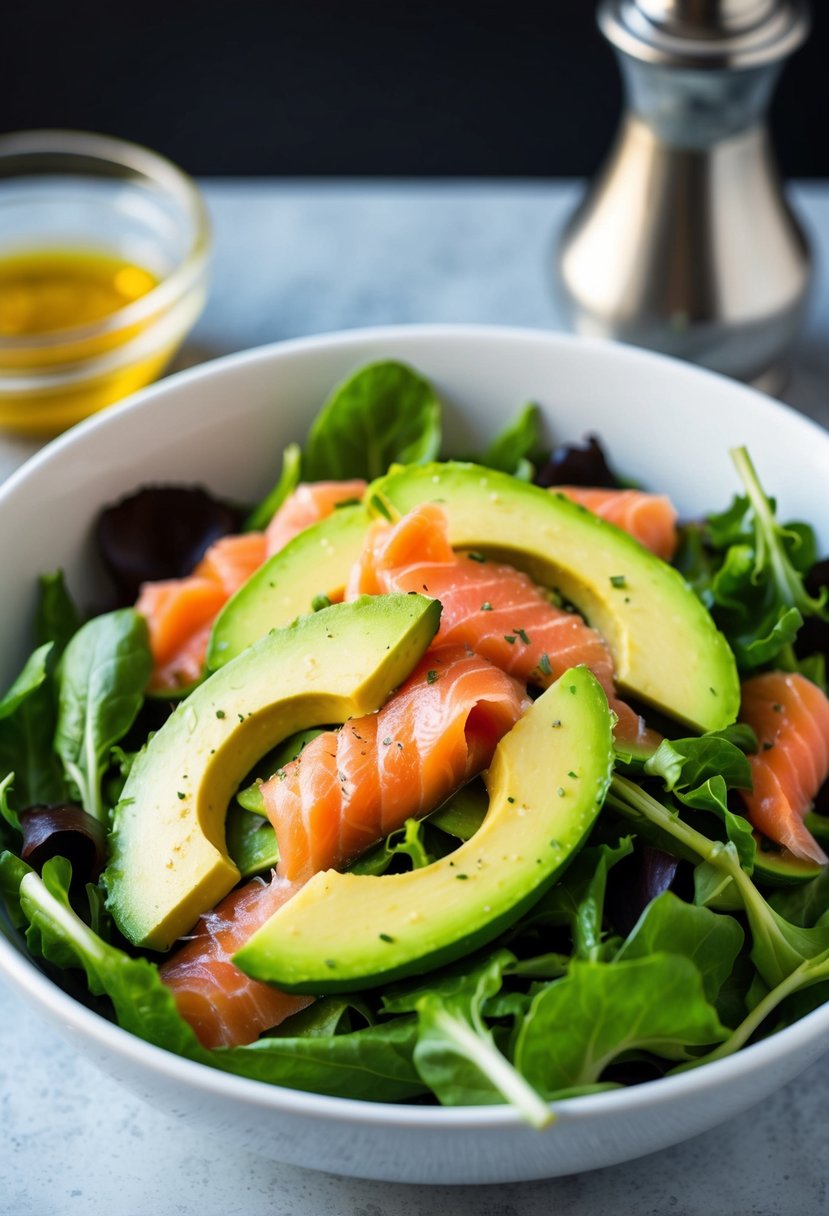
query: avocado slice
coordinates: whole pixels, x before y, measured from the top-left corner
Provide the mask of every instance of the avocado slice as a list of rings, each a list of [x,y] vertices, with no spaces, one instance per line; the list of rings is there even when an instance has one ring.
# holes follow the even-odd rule
[[[365,507],[357,504],[335,509],[331,515],[304,530],[258,569],[230,599],[219,614],[212,629],[206,659],[208,670],[215,671],[237,657],[248,646],[271,630],[288,624],[298,616],[312,612],[314,597],[323,594],[333,598],[341,595],[352,567],[359,557],[369,520]]]
[[[589,832],[604,800],[613,763],[611,720],[606,697],[592,673],[582,667],[569,670],[540,697],[499,744],[486,779],[490,805],[480,829],[457,850],[426,867],[405,873],[380,877],[328,871],[317,874],[234,955],[233,962],[253,978],[276,983],[288,991],[322,993],[353,990],[424,971],[457,958],[490,940],[525,911],[557,877]]]
[[[604,636],[612,652],[619,688],[700,732],[721,729],[735,721],[739,706],[739,683],[734,656],[709,614],[680,574],[621,530],[562,496],[476,465],[452,462],[396,468],[369,488],[369,507],[388,516],[403,515],[422,502],[439,502],[448,516],[450,543],[456,548],[478,550],[521,568],[541,585],[557,589]]]
[[[754,838],[757,845],[753,875],[754,880],[764,886],[781,887],[796,885],[810,881],[819,876],[825,867],[818,862],[797,857],[787,849],[776,847],[758,832],[753,832]]]
[[[241,874],[225,848],[225,819],[228,803],[240,781],[260,757],[296,730],[376,711],[413,668],[439,628],[440,604],[420,596],[393,595],[365,598],[323,610],[267,635],[198,687],[176,710],[136,759],[116,808],[110,841],[111,859],[105,875],[109,906],[120,929],[133,944],[164,951],[237,883]]]

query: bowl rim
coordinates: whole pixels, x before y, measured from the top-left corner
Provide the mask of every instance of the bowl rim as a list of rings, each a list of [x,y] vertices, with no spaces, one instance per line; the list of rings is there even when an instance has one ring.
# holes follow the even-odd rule
[[[374,1126],[438,1131],[448,1128],[509,1130],[527,1126],[518,1111],[506,1105],[444,1107],[378,1102],[317,1094],[238,1076],[188,1059],[144,1041],[78,1001],[42,972],[34,961],[0,934],[0,973],[63,1028],[77,1031],[129,1064],[140,1065],[166,1081],[175,1081],[209,1095],[280,1113]],[[482,341],[540,342],[562,349],[577,345],[595,358],[630,365],[659,365],[702,386],[711,382],[752,400],[753,408],[771,419],[782,411],[809,438],[829,447],[829,434],[811,419],[753,389],[718,374],[653,352],[600,339],[585,338],[528,327],[444,323],[371,327],[291,339],[241,351],[189,368],[132,395],[113,409],[93,415],[50,442],[0,485],[0,507],[17,486],[97,430],[120,426],[118,419],[190,384],[252,364],[331,347],[346,348],[369,342],[406,344],[408,339],[447,343],[464,337]],[[623,1088],[551,1102],[551,1108],[561,1117],[579,1120],[599,1115],[616,1116],[714,1090],[816,1043],[829,1029],[828,1001],[788,1027],[725,1058],[688,1071]]]
[[[54,156],[98,161],[128,169],[180,203],[191,229],[186,251],[176,266],[143,295],[97,320],[42,333],[0,338],[0,349],[17,353],[80,343],[118,333],[156,315],[161,316],[192,289],[205,273],[212,246],[211,226],[205,200],[195,180],[171,160],[159,153],[140,144],[105,134],[78,130],[45,128],[14,132],[0,136],[0,166],[5,159]],[[26,368],[27,375],[57,370],[57,366],[43,368]]]

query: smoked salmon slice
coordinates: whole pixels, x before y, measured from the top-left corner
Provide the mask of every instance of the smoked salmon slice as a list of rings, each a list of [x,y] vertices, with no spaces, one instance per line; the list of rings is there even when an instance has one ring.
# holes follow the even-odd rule
[[[308,743],[298,757],[261,786],[266,812],[275,830],[280,854],[279,873],[293,881],[304,881],[319,870],[342,867],[413,816],[421,816],[434,809],[466,781],[489,765],[497,743],[530,705],[522,685],[480,656],[462,646],[452,645],[429,650],[399,690],[378,713],[348,721],[339,731],[327,731]]]
[[[266,530],[267,554],[268,558],[279,551],[301,531],[331,514],[337,507],[352,501],[361,501],[367,486],[365,480],[349,480],[308,483],[301,483],[276,512]]]
[[[206,1047],[249,1043],[313,1001],[311,996],[290,996],[244,975],[229,961],[233,954],[316,870],[342,865],[413,816],[433,810],[465,781],[489,765],[497,744],[530,704],[521,684],[463,647],[445,647],[427,653],[403,685],[378,713],[350,720],[338,731],[325,732],[307,745],[300,756],[261,787],[281,852],[280,871],[268,884],[256,879],[234,892],[199,921],[194,937],[160,967],[161,978],[173,993],[179,1011]]]
[[[331,514],[337,505],[363,497],[365,481],[301,483],[275,514],[265,533],[253,532],[223,537],[209,548],[189,577],[143,584],[135,608],[148,622],[154,666],[150,687],[153,691],[177,691],[197,681],[202,675],[212,624],[224,604],[263,563],[303,529]]]
[[[790,850],[795,856],[824,864],[829,860],[802,821],[817,792],[829,774],[829,700],[817,686],[799,673],[767,672],[750,678],[742,684],[740,720],[755,730],[760,746],[758,752],[749,758],[753,782],[753,792],[741,791],[751,823],[770,840]]]
[[[299,888],[275,875],[268,884],[257,878],[230,894],[211,912],[200,919],[193,937],[160,967],[160,977],[173,994],[179,1013],[192,1027],[202,1045],[207,1048],[252,1043],[262,1033],[312,1003],[313,996],[291,996],[269,985],[252,980],[237,969],[230,961],[231,957]]]
[[[441,626],[434,644],[463,644],[519,679],[545,688],[573,665],[584,664],[597,676],[617,717],[615,737],[651,751],[660,738],[646,727],[642,719],[615,694],[612,656],[603,638],[577,615],[553,604],[547,594],[524,574],[507,565],[484,559],[481,555],[456,553],[449,544],[446,517],[438,503],[420,504],[395,524],[374,523],[346,588],[346,600],[362,594],[417,592],[438,599],[442,605]]]
[[[676,529],[677,513],[668,496],[649,493],[633,489],[615,489],[560,485],[550,487],[551,492],[561,494],[623,530],[656,555],[669,562],[675,554],[678,538]]]

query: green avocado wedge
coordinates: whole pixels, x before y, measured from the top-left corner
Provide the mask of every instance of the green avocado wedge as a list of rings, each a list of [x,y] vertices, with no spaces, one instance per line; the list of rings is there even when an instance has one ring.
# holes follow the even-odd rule
[[[480,829],[457,850],[426,867],[401,874],[374,876],[328,871],[317,874],[238,951],[232,961],[252,978],[271,982],[291,992],[322,993],[357,990],[430,969],[464,955],[493,938],[538,899],[578,850],[601,808],[610,779],[613,761],[611,719],[606,697],[594,676],[584,667],[570,669],[540,697],[499,744],[486,778],[490,805]]]
[[[135,760],[116,810],[110,840],[110,862],[104,876],[109,907],[121,931],[133,945],[165,950],[237,883],[241,874],[225,848],[225,820],[228,804],[239,783],[259,758],[295,731],[376,711],[410,672],[439,628],[440,604],[417,595],[367,597],[325,609],[267,635],[203,683],[175,711]]]
[[[338,508],[329,516],[303,531],[272,557],[244,583],[219,613],[212,629],[206,659],[208,669],[214,671],[236,658],[245,649],[272,629],[287,625],[297,617],[312,612],[314,597],[325,595],[333,598],[341,594],[352,567],[359,556],[369,521],[365,507],[356,504]]]
[[[456,548],[476,550],[525,570],[539,584],[560,591],[604,637],[613,655],[618,688],[699,732],[721,729],[735,721],[739,706],[739,683],[734,655],[704,606],[678,572],[619,529],[563,496],[473,464],[451,462],[395,468],[368,489],[369,509],[393,519],[424,502],[439,502],[448,517],[450,543]]]

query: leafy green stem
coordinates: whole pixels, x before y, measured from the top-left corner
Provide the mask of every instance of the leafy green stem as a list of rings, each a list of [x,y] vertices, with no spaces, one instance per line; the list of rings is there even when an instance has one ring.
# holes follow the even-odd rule
[[[777,985],[768,992],[726,1040],[710,1052],[693,1060],[687,1061],[671,1070],[674,1074],[726,1057],[741,1049],[749,1040],[761,1025],[787,997],[800,990],[829,977],[829,951],[817,957],[805,960]]]
[[[772,909],[741,866],[734,845],[711,840],[680,819],[678,814],[668,809],[630,780],[616,775],[612,781],[607,803],[628,818],[644,817],[702,860],[723,872],[732,880],[741,899],[751,928],[753,941],[752,958],[764,980],[772,986],[776,986],[797,968],[805,958],[815,957],[829,946],[829,931],[818,929],[811,930],[792,925]]]
[[[516,1070],[489,1039],[478,1034],[466,1020],[443,1009],[432,1014],[433,1024],[450,1044],[454,1044],[459,1055],[473,1063],[510,1105],[514,1106],[533,1127],[540,1129],[552,1123],[555,1117],[551,1108]]]

